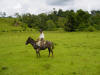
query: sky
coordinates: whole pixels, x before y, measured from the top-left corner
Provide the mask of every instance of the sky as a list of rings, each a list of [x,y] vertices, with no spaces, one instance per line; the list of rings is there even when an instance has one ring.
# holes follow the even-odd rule
[[[68,10],[72,9],[76,11],[76,10],[81,9],[85,10],[86,11],[96,10],[100,10],[100,0],[0,0],[0,12],[6,12],[8,16],[9,15],[14,15],[15,13],[19,13],[21,14],[26,13],[37,14],[44,13],[48,13],[53,10],[54,7],[56,10],[62,9],[63,10]]]

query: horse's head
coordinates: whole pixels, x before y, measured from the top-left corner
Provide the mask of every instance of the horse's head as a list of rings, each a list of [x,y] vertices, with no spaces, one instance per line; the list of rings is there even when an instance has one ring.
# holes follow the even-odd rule
[[[27,45],[30,43],[32,42],[30,41],[34,40],[30,37],[29,36],[26,42],[26,46]]]

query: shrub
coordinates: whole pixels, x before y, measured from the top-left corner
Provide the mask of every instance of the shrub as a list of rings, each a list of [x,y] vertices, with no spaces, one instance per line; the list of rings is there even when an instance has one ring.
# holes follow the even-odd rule
[[[94,32],[92,31],[96,31],[96,30],[93,26],[89,26],[87,29],[87,31]]]
[[[46,30],[55,30],[56,29],[56,25],[55,24],[52,20],[48,20],[46,23]]]

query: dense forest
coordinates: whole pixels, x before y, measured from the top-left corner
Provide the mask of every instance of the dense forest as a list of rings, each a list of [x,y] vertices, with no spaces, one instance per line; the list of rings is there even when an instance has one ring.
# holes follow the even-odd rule
[[[16,15],[16,17],[8,16],[7,17],[5,12],[3,12],[0,14],[0,18],[7,19],[5,18],[12,19],[10,18],[14,19],[13,22],[13,24],[17,26],[18,25],[20,25],[25,31],[27,28],[36,29],[40,29],[40,28],[44,30],[51,30],[64,29],[64,30],[69,32],[78,31],[91,31],[91,32],[93,31],[100,30],[100,11],[98,10],[92,10],[91,12],[85,11],[84,11],[81,9],[76,11],[72,10],[68,10],[64,11],[61,9],[58,10],[58,11],[54,9],[53,8],[53,12],[52,10],[51,12],[47,14],[48,13],[42,13],[37,15],[28,13],[24,14],[21,14],[21,15],[18,13],[14,14]]]

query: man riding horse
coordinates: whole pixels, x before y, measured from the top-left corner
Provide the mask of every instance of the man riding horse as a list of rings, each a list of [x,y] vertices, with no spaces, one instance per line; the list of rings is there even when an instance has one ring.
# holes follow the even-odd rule
[[[40,56],[40,50],[44,50],[48,49],[49,53],[49,57],[51,52],[53,57],[53,52],[54,46],[53,42],[51,42],[47,40],[45,42],[44,38],[44,34],[41,28],[40,30],[40,35],[37,41],[36,41],[30,37],[29,36],[26,42],[26,45],[31,44],[36,51],[37,56]]]
[[[45,43],[44,38],[44,34],[42,29],[40,29],[40,35],[38,39],[37,40],[37,45],[40,47],[44,46]]]

